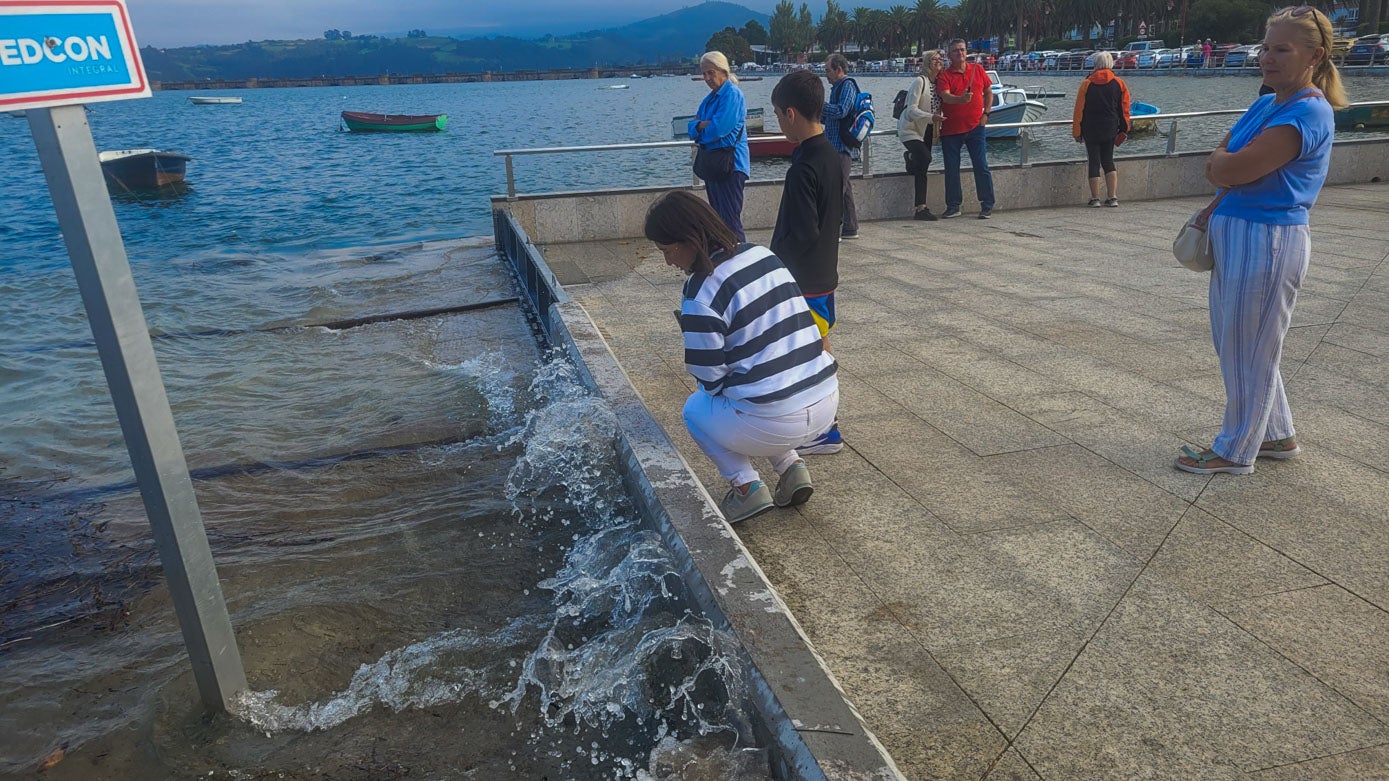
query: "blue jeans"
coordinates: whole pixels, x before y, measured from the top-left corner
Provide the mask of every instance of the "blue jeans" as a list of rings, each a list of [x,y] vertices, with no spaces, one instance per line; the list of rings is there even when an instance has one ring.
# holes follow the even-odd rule
[[[958,209],[962,206],[963,197],[960,177],[961,147],[967,147],[973,171],[977,197],[982,210],[991,211],[995,204],[992,177],[986,159],[985,138],[986,128],[982,124],[963,134],[942,135],[941,140],[945,179],[945,197],[947,210]]]

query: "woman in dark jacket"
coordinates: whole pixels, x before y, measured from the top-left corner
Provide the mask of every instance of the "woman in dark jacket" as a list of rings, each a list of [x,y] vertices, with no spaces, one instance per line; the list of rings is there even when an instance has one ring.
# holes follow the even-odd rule
[[[1082,83],[1077,93],[1073,116],[1072,135],[1077,142],[1084,142],[1087,150],[1090,197],[1089,206],[1100,207],[1100,173],[1103,168],[1107,195],[1104,206],[1117,207],[1117,171],[1113,159],[1114,148],[1126,138],[1130,127],[1130,95],[1126,84],[1112,72],[1113,58],[1108,52],[1094,54],[1092,73]]]

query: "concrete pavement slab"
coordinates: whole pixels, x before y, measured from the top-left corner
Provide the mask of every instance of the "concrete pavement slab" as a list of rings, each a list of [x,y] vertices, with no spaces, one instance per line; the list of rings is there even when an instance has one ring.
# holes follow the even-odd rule
[[[1313,224],[1313,259],[1282,367],[1305,453],[1289,462],[1261,462],[1252,477],[1190,475],[1171,468],[1180,444],[1207,445],[1219,425],[1225,392],[1209,337],[1205,278],[1177,267],[1168,254],[1172,232],[1204,199],[1127,204],[1118,215],[1082,207],[999,213],[991,223],[864,223],[862,241],[841,245],[841,321],[831,341],[841,365],[843,454],[808,458],[817,491],[808,504],[747,521],[736,528],[860,709],[910,778],[1128,779],[1373,778],[1386,760],[1384,611],[1389,605],[1389,387],[1389,270],[1382,233],[1366,227],[1389,214],[1389,185],[1324,191]],[[671,311],[678,305],[680,280],[643,241],[547,246],[580,281],[569,293],[588,309],[644,399],[713,495],[726,487],[684,431],[679,411],[691,389]]]

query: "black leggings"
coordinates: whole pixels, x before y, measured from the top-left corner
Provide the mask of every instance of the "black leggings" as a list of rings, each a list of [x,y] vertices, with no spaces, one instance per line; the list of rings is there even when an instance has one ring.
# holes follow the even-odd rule
[[[904,142],[906,149],[904,156],[906,161],[906,169],[908,173],[913,174],[914,188],[914,205],[919,206],[926,204],[927,192],[927,170],[931,161],[931,148],[933,141],[934,127],[927,127],[924,140],[920,141],[913,140]]]
[[[1114,150],[1115,146],[1113,140],[1102,142],[1096,142],[1086,139],[1085,144],[1088,161],[1088,174],[1090,178],[1098,178],[1102,167],[1105,173],[1115,172],[1116,168],[1114,161]]]

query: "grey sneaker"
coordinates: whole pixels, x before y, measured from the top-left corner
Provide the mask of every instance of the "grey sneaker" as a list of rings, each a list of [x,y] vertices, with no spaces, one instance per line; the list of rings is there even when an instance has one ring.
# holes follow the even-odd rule
[[[732,524],[738,523],[770,510],[775,506],[771,493],[761,480],[753,482],[746,495],[740,496],[736,489],[731,488],[720,503],[720,509],[728,522]]]
[[[942,219],[948,219],[961,216],[961,210],[956,207],[948,208],[941,216]]]
[[[1117,207],[1120,205],[1119,200],[1115,197],[1110,197],[1104,202],[1104,206],[1109,207]]]
[[[805,503],[813,493],[813,488],[808,468],[803,461],[797,461],[782,475],[774,494],[774,502],[777,507],[791,507]]]
[[[991,219],[992,213],[992,209],[981,209],[977,219],[984,220]]]

